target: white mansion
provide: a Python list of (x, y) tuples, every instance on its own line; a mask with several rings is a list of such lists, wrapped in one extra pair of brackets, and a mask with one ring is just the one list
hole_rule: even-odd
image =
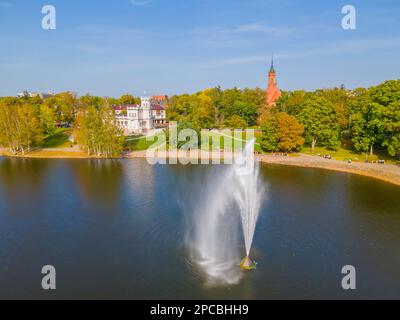
[(116, 117), (116, 122), (119, 127), (124, 130), (125, 134), (137, 134), (139, 135), (148, 133), (155, 129), (163, 128), (167, 126), (166, 113), (165, 107), (160, 103), (159, 99), (156, 99), (148, 97), (141, 97), (141, 105), (128, 105), (114, 106)]

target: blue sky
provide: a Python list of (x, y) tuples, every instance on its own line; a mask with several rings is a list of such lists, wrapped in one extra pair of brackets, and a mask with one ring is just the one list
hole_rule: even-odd
[[(13, 95), (24, 90), (46, 92), (75, 91), (81, 94), (89, 93), (104, 96), (118, 96), (128, 92), (136, 95), (189, 93), (219, 85), (223, 87), (266, 87), (266, 76), (269, 66), (271, 54), (275, 52), (279, 86), (285, 90), (326, 88), (343, 84), (350, 88), (375, 85), (385, 80), (400, 78), (400, 0), (347, 0), (343, 1), (289, 0), (64, 0), (0, 0), (0, 96)], [(357, 8), (357, 31), (346, 31), (341, 28), (341, 8), (348, 3)], [(45, 32), (41, 27), (42, 5), (53, 4), (57, 10), (57, 30)]]

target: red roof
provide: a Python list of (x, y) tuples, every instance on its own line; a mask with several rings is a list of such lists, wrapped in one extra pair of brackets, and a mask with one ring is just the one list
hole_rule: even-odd
[(127, 104), (129, 105), (125, 105), (113, 106), (114, 110), (126, 110), (127, 108), (138, 107), (139, 107), (139, 105), (133, 104)]
[(116, 111), (121, 111), (126, 109), (126, 107), (124, 106), (113, 106), (113, 109)]
[(152, 96), (152, 100), (159, 100), (163, 101), (164, 100), (168, 100), (168, 96), (166, 95), (154, 95), (156, 96)]
[[(113, 106), (113, 108), (115, 111), (119, 111), (126, 110), (128, 108), (137, 108), (141, 106), (139, 105), (134, 104), (131, 104), (127, 105)], [(152, 110), (165, 110), (165, 108), (160, 105), (156, 104), (152, 104), (151, 107)]]
[(152, 110), (158, 110), (162, 111), (166, 109), (160, 105), (152, 105)]

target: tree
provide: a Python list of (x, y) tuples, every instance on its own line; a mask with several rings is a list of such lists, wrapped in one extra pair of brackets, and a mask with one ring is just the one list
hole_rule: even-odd
[(382, 146), (386, 148), (389, 155), (394, 157), (395, 156), (400, 156), (400, 101), (394, 101), (389, 104), (386, 111), (386, 117), (384, 121), (384, 126), (385, 134), (383, 140)]
[(55, 122), (55, 115), (54, 110), (47, 105), (44, 104), (40, 106), (40, 116), (39, 114), (40, 122), (41, 126), (45, 134), (50, 136), (54, 134), (56, 130)]
[(355, 95), (354, 102), (352, 106), (352, 138), (355, 149), (359, 151), (368, 152), (372, 155), (375, 148), (384, 148), (387, 153), (392, 156), (397, 156), (400, 152), (399, 147), (400, 125), (400, 80), (395, 81), (388, 81), (378, 86), (367, 89), (359, 89), (355, 91)]
[(258, 116), (261, 112), (265, 98), (265, 93), (261, 88), (240, 90), (239, 88), (228, 89), (224, 91), (219, 87), (216, 88), (208, 89), (198, 92), (192, 95), (186, 94), (171, 97), (169, 101), (168, 115), (169, 121), (180, 121), (185, 120), (189, 122), (197, 128), (205, 128), (209, 129), (219, 127), (226, 125), (226, 120), (235, 116), (239, 117), (246, 122), (246, 126), (252, 126), (256, 124)]
[(316, 90), (316, 94), (328, 100), (333, 106), (336, 112), (337, 116), (338, 123), (342, 131), (348, 129), (349, 121), (349, 100), (351, 99), (350, 92), (343, 87), (339, 88), (328, 89), (320, 90)]
[(42, 128), (41, 128), (39, 119), (37, 117), (33, 108), (30, 104), (22, 105), (17, 107), (18, 124), (17, 125), (17, 134), (19, 137), (19, 148), (24, 156), (25, 151), (29, 152), (33, 146), (39, 145), (43, 140)]
[(338, 123), (337, 113), (336, 112), (333, 105), (328, 100), (323, 97), (314, 95), (305, 102), (301, 111), (298, 116), (300, 122), (304, 125), (305, 131), (305, 140), (311, 147), (313, 152), (317, 144), (334, 149), (338, 148), (340, 141), (340, 127)]
[(80, 97), (78, 101), (78, 105), (80, 109), (86, 109), (92, 106), (98, 109), (102, 106), (104, 105), (104, 99), (100, 97), (94, 96), (87, 94), (85, 95)]
[(233, 129), (243, 129), (247, 127), (247, 122), (237, 115), (234, 115), (229, 118), (229, 119), (225, 121), (225, 127), (227, 127)]
[(297, 116), (301, 111), (305, 102), (312, 94), (305, 91), (294, 91), (292, 92), (282, 92), (282, 96), (281, 97), (277, 102), (277, 107), (279, 111), (289, 113), (287, 114), (292, 115)]
[(111, 108), (105, 106), (99, 109), (93, 106), (89, 106), (85, 111), (80, 112), (77, 118), (78, 122), (77, 127), (77, 136), (78, 140), (81, 144), (83, 149), (90, 155), (107, 158), (119, 156), (123, 150), (124, 137), (121, 131), (115, 123), (114, 112)]
[(133, 96), (129, 94), (125, 94), (119, 98), (119, 103), (122, 105), (139, 104), (140, 104), (140, 98), (136, 98)]
[(19, 149), (19, 145), (18, 136), (16, 135), (17, 131), (17, 114), (14, 107), (8, 104), (8, 102), (3, 100), (0, 105), (0, 145), (9, 149), (12, 154), (16, 154)]
[(215, 127), (216, 123), (216, 109), (213, 103), (212, 99), (207, 93), (207, 91), (204, 91), (197, 94), (193, 99), (193, 103), (195, 112), (194, 112), (187, 118), (191, 123), (197, 130), (206, 129), (211, 129)]
[[(170, 136), (170, 130), (165, 130), (166, 136), (166, 141), (170, 144), (170, 148), (174, 148), (175, 147), (178, 149), (185, 145), (189, 148), (192, 149), (196, 149), (199, 147), (200, 141), (200, 131), (194, 127), (191, 123), (186, 121), (187, 120), (182, 120), (177, 123), (177, 125), (176, 129), (177, 135), (175, 136)], [(188, 129), (192, 130), (191, 131), (191, 135), (187, 137), (186, 141), (179, 141), (179, 137), (180, 133)], [(190, 141), (194, 141), (193, 143), (189, 143)]]
[(304, 132), (304, 128), (295, 117), (291, 116), (286, 113), (271, 113), (266, 117), (266, 121), (263, 126), (263, 137), (262, 135), (261, 145), (264, 150), (272, 152), (279, 151), (289, 152), (300, 149), (303, 145), (305, 141), (303, 137)]
[(75, 119), (77, 108), (78, 103), (76, 98), (74, 94), (68, 92), (64, 92), (55, 95), (49, 98), (44, 100), (44, 104), (53, 109), (55, 116), (57, 122), (62, 123), (66, 123), (72, 125)]
[(378, 120), (374, 121), (379, 124), (380, 134), (378, 137), (379, 142), (381, 142), (381, 146), (385, 148), (389, 155), (393, 156), (400, 155), (400, 80), (391, 80), (393, 81), (388, 81), (376, 87), (372, 87), (371, 98), (377, 111), (376, 112), (375, 116)]
[(278, 133), (279, 131), (278, 138), (278, 149), (281, 151), (289, 152), (294, 150), (298, 150), (304, 145), (305, 141), (303, 136), (304, 132), (304, 127), (295, 117), (291, 116), (286, 113), (279, 113), (278, 116)]
[(253, 126), (256, 124), (256, 120), (259, 114), (258, 107), (250, 102), (248, 101), (235, 101), (232, 108), (233, 112), (233, 116), (234, 115), (241, 117), (244, 121), (245, 120), (248, 126)]
[(12, 154), (16, 154), (20, 152), (23, 155), (31, 150), (32, 147), (40, 144), (43, 140), (42, 129), (33, 106), (27, 103), (22, 104), (19, 102), (13, 106), (9, 105), (7, 101), (6, 102), (2, 101), (0, 104), (0, 144), (9, 149)]
[(263, 150), (270, 152), (274, 152), (278, 150), (278, 136), (279, 134), (278, 123), (276, 115), (271, 113), (269, 113), (265, 115), (265, 121), (262, 127), (263, 134), (260, 143)]

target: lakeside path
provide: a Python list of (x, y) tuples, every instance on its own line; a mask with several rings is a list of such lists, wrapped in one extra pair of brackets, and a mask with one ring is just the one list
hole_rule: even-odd
[(42, 159), (40, 158), (47, 159), (85, 159), (90, 158), (85, 152), (81, 151), (78, 147), (72, 148), (56, 148), (40, 149), (32, 151), (24, 156), (18, 155), (13, 155), (9, 152), (3, 148), (0, 148), (0, 156), (4, 155), (2, 156), (13, 158), (33, 158)]
[[(257, 155), (256, 157), (262, 162), (269, 164), (274, 164), (300, 167), (307, 168), (315, 168), (354, 174), (370, 177), (400, 186), (400, 165), (390, 164), (376, 164), (360, 162), (354, 162), (350, 164), (344, 161), (334, 160), (330, 160), (315, 156), (301, 154), (290, 156), (289, 157), (270, 155)], [(88, 155), (77, 148), (62, 148), (58, 149), (44, 149), (32, 152), (26, 155), (25, 158), (42, 158), (65, 159), (89, 159)], [(127, 152), (123, 154), (122, 158), (146, 158), (146, 151), (136, 151), (132, 152)], [(6, 150), (0, 148), (0, 155), (10, 156), (4, 151)]]
[(325, 159), (320, 157), (301, 154), (289, 157), (268, 155), (258, 155), (257, 157), (264, 163), (294, 166), (306, 168), (316, 168), (349, 173), (365, 176), (377, 179), (400, 186), (400, 165), (390, 164), (380, 164), (359, 162), (347, 163), (346, 161), (332, 160)]
[[(305, 168), (315, 168), (360, 175), (369, 177), (380, 180), (400, 186), (400, 165), (390, 164), (381, 164), (358, 162), (349, 163), (345, 161), (325, 159), (321, 157), (302, 154), (295, 154), (297, 155), (287, 157), (283, 156), (269, 155), (258, 155), (255, 157), (264, 163), (282, 165), (293, 166)], [(146, 158), (146, 151), (136, 151), (125, 154), (125, 158)]]

